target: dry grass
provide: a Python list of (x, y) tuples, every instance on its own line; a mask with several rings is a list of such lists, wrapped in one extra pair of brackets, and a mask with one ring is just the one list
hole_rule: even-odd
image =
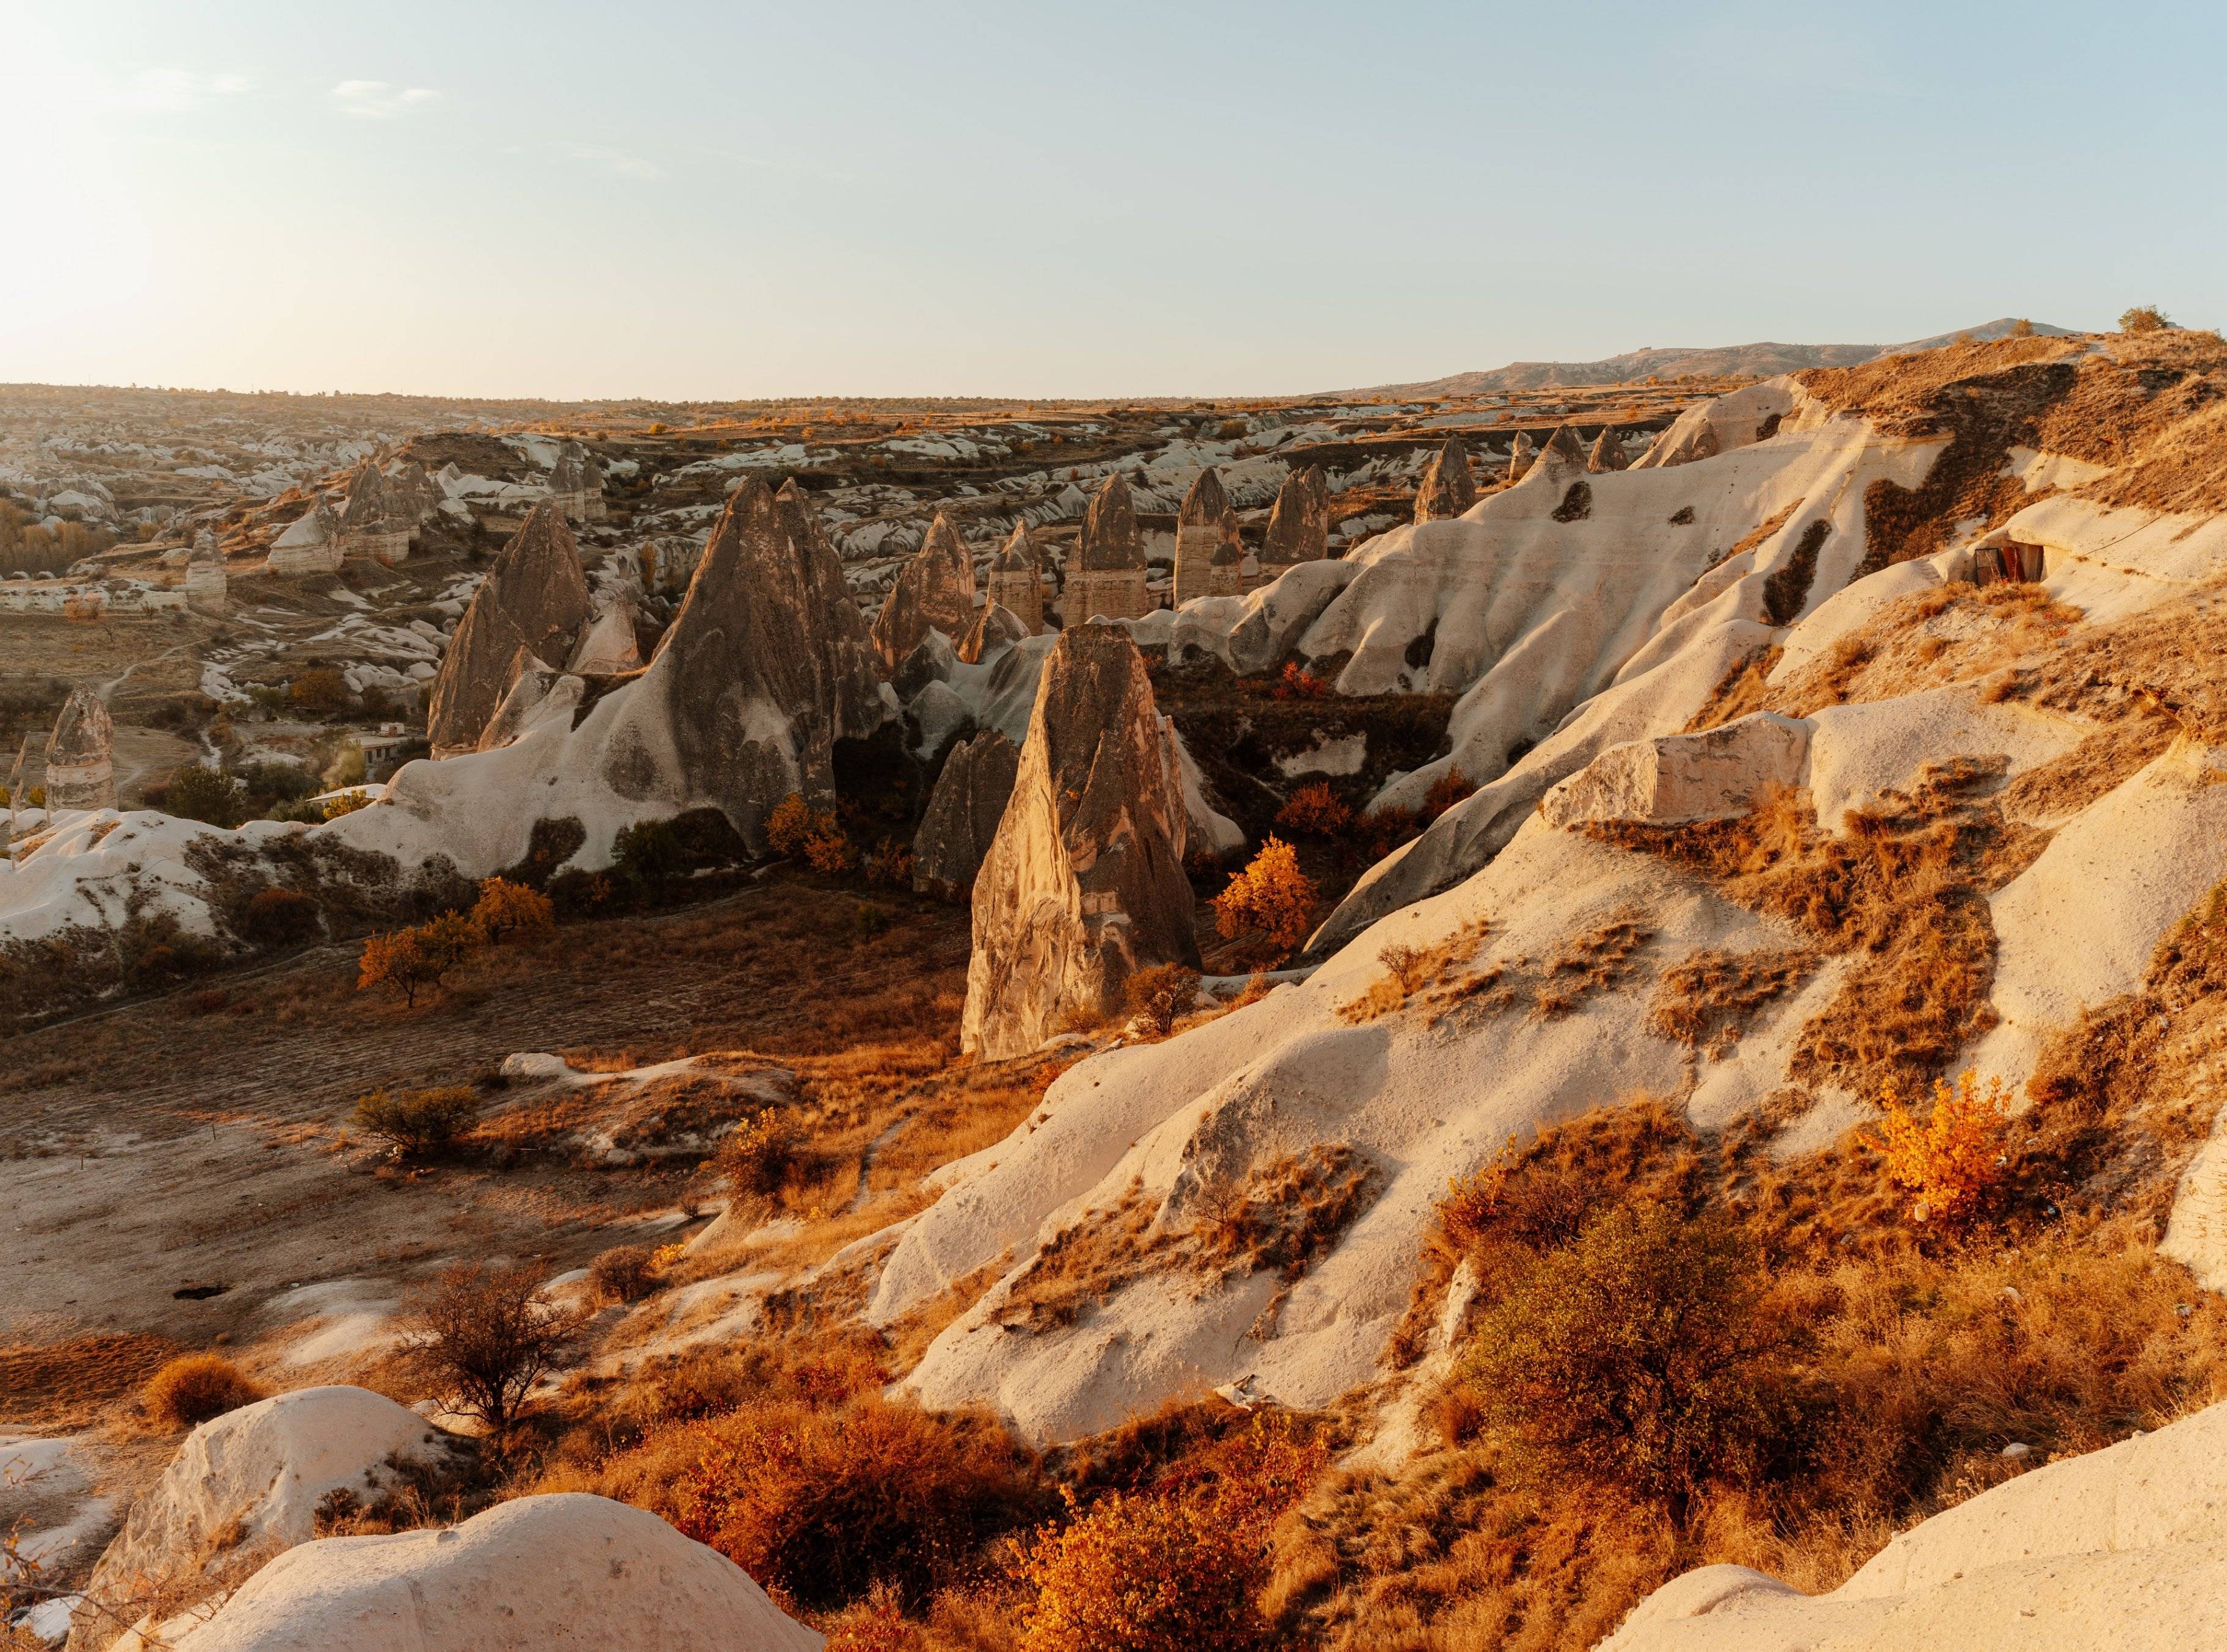
[(86, 1335), (54, 1344), (0, 1349), (0, 1425), (16, 1428), (59, 1431), (90, 1427), (143, 1386), (157, 1369), (181, 1352), (176, 1343), (159, 1336), (136, 1333)]
[(159, 1426), (187, 1430), (228, 1412), (267, 1398), (269, 1391), (230, 1360), (211, 1354), (193, 1354), (173, 1358), (158, 1368), (148, 1381), (141, 1396), (147, 1413)]
[(1666, 1036), (1720, 1057), (1728, 1055), (1758, 1009), (1805, 983), (1820, 964), (1818, 954), (1807, 949), (1738, 953), (1699, 948), (1681, 963), (1663, 972), (1650, 1008), (1650, 1024)]

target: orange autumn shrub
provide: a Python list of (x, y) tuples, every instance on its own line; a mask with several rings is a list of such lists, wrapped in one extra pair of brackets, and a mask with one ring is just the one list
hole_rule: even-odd
[(1916, 1196), (1911, 1213), (1915, 1221), (1951, 1225), (1968, 1220), (1986, 1207), (2008, 1175), (2003, 1081), (1992, 1076), (1983, 1088), (1969, 1068), (1954, 1084), (1936, 1079), (1932, 1108), (1923, 1124), (1911, 1113), (1892, 1081), (1884, 1087), (1882, 1100), (1886, 1113), (1879, 1135), (1866, 1143), (1882, 1156), (1888, 1179)]
[(1233, 875), (1226, 890), (1214, 900), (1219, 934), (1231, 939), (1252, 928), (1264, 931), (1271, 947), (1285, 956), (1302, 947), (1311, 929), (1318, 896), (1315, 884), (1300, 868), (1294, 847), (1272, 834), (1244, 871)]
[(1337, 837), (1350, 829), (1353, 822), (1353, 810), (1337, 796), (1327, 782), (1313, 782), (1297, 789), (1279, 810), (1275, 821), (1277, 827), (1295, 836)]
[(498, 942), (506, 933), (541, 933), (554, 928), (554, 907), (549, 897), (529, 886), (496, 876), (481, 882), (479, 896), (469, 915), (470, 922), (486, 941)]

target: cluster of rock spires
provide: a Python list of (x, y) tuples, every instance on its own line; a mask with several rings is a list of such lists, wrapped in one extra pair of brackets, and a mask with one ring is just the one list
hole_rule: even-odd
[[(1066, 628), (1049, 652), (1008, 800), (976, 877), (973, 907), (973, 947), (961, 1033), (962, 1049), (991, 1060), (1027, 1053), (1052, 1034), (1070, 1011), (1098, 1019), (1118, 1007), (1124, 982), (1134, 970), (1164, 962), (1198, 963), (1191, 890), (1183, 866), (1188, 823), (1173, 729), (1158, 713), (1143, 660), (1126, 628), (1084, 623)], [(968, 758), (986, 767), (999, 761), (992, 747)]]
[(1216, 470), (1210, 467), (1201, 472), (1183, 500), (1178, 512), (1174, 562), (1174, 604), (1178, 607), (1199, 596), (1242, 595), (1244, 554), (1236, 517)]
[[(1518, 431), (1511, 442), (1505, 480), (1511, 484), (1522, 479), (1541, 460), (1549, 458), (1558, 464), (1573, 464), (1595, 474), (1624, 469), (1628, 465), (1612, 426), (1603, 426), (1588, 453), (1571, 426), (1558, 425), (1543, 448), (1535, 447), (1528, 431)], [(1479, 496), (1474, 484), (1468, 453), (1458, 436), (1449, 436), (1426, 469), (1417, 494), (1413, 520), (1420, 522), (1460, 516), (1474, 505)]]

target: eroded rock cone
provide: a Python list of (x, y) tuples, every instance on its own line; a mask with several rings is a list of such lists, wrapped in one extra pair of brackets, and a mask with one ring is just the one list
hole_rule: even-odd
[(1324, 558), (1328, 555), (1329, 496), (1326, 475), (1319, 466), (1310, 464), (1286, 475), (1271, 510), (1260, 558), (1263, 574), (1271, 578), (1297, 563)]
[(979, 664), (1000, 654), (1004, 649), (1031, 635), (1018, 616), (994, 600), (986, 604), (979, 612), (974, 626), (970, 629), (955, 651), (958, 660), (968, 664)]
[(1038, 1046), (1070, 1012), (1097, 1019), (1117, 1011), (1126, 979), (1136, 969), (1170, 961), (1197, 964), (1191, 891), (1182, 866), (1187, 826), (1173, 732), (1158, 712), (1143, 660), (1125, 628), (1088, 624), (1065, 630), (1047, 655), (1010, 800), (976, 879), (973, 909), (973, 947), (962, 1028), (962, 1049), (992, 1059), (1022, 1054)]
[(1528, 431), (1518, 431), (1511, 443), (1509, 461), (1506, 478), (1511, 483), (1521, 479), (1531, 467), (1535, 457), (1535, 445)]
[(590, 617), (591, 603), (573, 535), (554, 501), (535, 505), (519, 531), (498, 555), (449, 644), (433, 682), (428, 712), (428, 738), (435, 758), (475, 750), (510, 680), (513, 661), (521, 647), (552, 668), (564, 669)]
[(1419, 522), (1458, 517), (1476, 503), (1477, 493), (1471, 473), (1469, 455), (1458, 437), (1450, 436), (1426, 470), (1416, 498), (1414, 520)]
[(1209, 571), (1223, 534), (1223, 518), (1230, 513), (1228, 499), (1216, 471), (1210, 467), (1201, 472), (1188, 491), (1178, 510), (1174, 566), (1174, 600), (1177, 606), (1209, 592), (1211, 579)]
[(1018, 769), (1020, 750), (999, 733), (986, 730), (955, 746), (946, 761), (914, 841), (916, 890), (945, 900), (960, 900), (972, 889), (1012, 793)]
[(1599, 474), (1624, 470), (1627, 465), (1622, 444), (1618, 439), (1613, 427), (1604, 427), (1594, 443), (1587, 462), (1588, 469), (1592, 473)]
[(1205, 595), (1219, 596), (1242, 595), (1244, 589), (1244, 572), (1247, 556), (1241, 539), (1238, 519), (1234, 509), (1225, 509), (1218, 528), (1218, 538), (1210, 555)]
[(115, 801), (112, 721), (107, 707), (92, 689), (80, 687), (73, 692), (62, 709), (47, 744), (44, 782), (46, 806), (49, 811), (101, 809), (112, 807)]
[(1025, 626), (1029, 635), (1042, 630), (1044, 618), (1042, 584), (1042, 559), (1024, 522), (1018, 523), (991, 564), (986, 581), (988, 603), (1005, 607)]
[(873, 624), (871, 639), (886, 670), (894, 672), (933, 628), (954, 642), (966, 635), (975, 622), (977, 588), (972, 558), (947, 516), (938, 511), (919, 552), (905, 564)]
[(1587, 463), (1586, 452), (1572, 428), (1566, 424), (1557, 427), (1540, 453), (1540, 462), (1554, 465), (1583, 468)]
[(687, 795), (713, 800), (753, 851), (763, 847), (763, 817), (792, 792), (823, 806), (834, 799), (833, 749), (837, 740), (871, 735), (891, 715), (865, 622), (849, 594), (837, 555), (820, 533), (814, 513), (793, 480), (776, 494), (755, 478), (732, 495), (699, 562), (686, 599), (641, 681), (643, 692), (661, 702)]
[(1096, 616), (1114, 619), (1141, 617), (1155, 606), (1147, 585), (1145, 557), (1131, 494), (1124, 476), (1118, 471), (1109, 475), (1088, 507), (1068, 584), (1066, 616), (1069, 625), (1081, 624)]
[(228, 608), (228, 582), (222, 555), (213, 534), (204, 528), (197, 535), (188, 559), (182, 584), (189, 605), (204, 612), (221, 614)]

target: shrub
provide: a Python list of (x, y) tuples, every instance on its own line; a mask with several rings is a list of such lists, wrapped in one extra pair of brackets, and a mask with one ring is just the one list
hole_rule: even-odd
[(2122, 313), (2118, 321), (2120, 331), (2130, 334), (2145, 334), (2167, 329), (2173, 325), (2160, 307), (2154, 305), (2141, 305), (2130, 308)]
[(1297, 789), (1286, 801), (1275, 817), (1275, 826), (1292, 835), (1331, 838), (1341, 836), (1351, 828), (1354, 818), (1352, 809), (1337, 795), (1328, 782), (1313, 782)]
[[(790, 794), (768, 816), (765, 823), (768, 847), (777, 855), (803, 862), (818, 871), (833, 874), (846, 871), (858, 863), (857, 851), (843, 831), (833, 809), (814, 810), (801, 794)], [(906, 882), (909, 882), (909, 865), (906, 866)]]
[(367, 807), (373, 800), (372, 794), (367, 789), (354, 789), (341, 792), (325, 799), (316, 806), (322, 821), (330, 821)]
[(197, 820), (225, 828), (237, 827), (248, 817), (247, 803), (239, 782), (229, 769), (186, 763), (172, 773), (163, 800), (163, 811), (176, 818)]
[(588, 1278), (593, 1292), (603, 1301), (619, 1304), (633, 1303), (648, 1295), (654, 1289), (654, 1253), (647, 1246), (626, 1245), (603, 1251), (591, 1263)]
[(247, 903), (239, 925), (242, 937), (256, 946), (279, 947), (297, 944), (319, 935), (321, 926), (317, 903), (297, 890), (275, 886), (258, 890)]
[(355, 1126), (367, 1133), (387, 1141), (405, 1155), (430, 1153), (447, 1145), (475, 1123), (480, 1107), (475, 1092), (466, 1087), (446, 1087), (391, 1094), (382, 1088), (358, 1099), (353, 1117)]
[(1287, 955), (1303, 945), (1311, 928), (1317, 893), (1313, 882), (1300, 870), (1294, 848), (1272, 835), (1244, 871), (1233, 875), (1227, 889), (1214, 900), (1219, 934), (1231, 939), (1252, 928), (1265, 931), (1269, 945), (1281, 955)]
[(861, 868), (870, 883), (901, 890), (910, 890), (912, 883), (916, 859), (910, 847), (896, 838), (884, 838), (876, 849), (865, 857)]
[(854, 922), (858, 933), (865, 936), (879, 935), (890, 928), (890, 916), (885, 909), (872, 902), (860, 902), (855, 909)]
[(1587, 1224), (1573, 1242), (1551, 1251), (1482, 1317), (1458, 1378), (1484, 1414), (1521, 1445), (1547, 1477), (1573, 1473), (1646, 1497), (1681, 1501), (1709, 1480), (1746, 1481), (1758, 1469), (1777, 1420), (1774, 1392), (1780, 1322), (1762, 1308), (1760, 1286), (1745, 1249), (1726, 1229), (1653, 1206), (1613, 1208)]
[(721, 1139), (711, 1164), (717, 1172), (726, 1177), (736, 1193), (764, 1196), (778, 1192), (799, 1157), (800, 1139), (793, 1126), (777, 1111), (768, 1107), (742, 1119)]
[(233, 1362), (216, 1355), (197, 1354), (175, 1357), (156, 1370), (143, 1389), (143, 1400), (151, 1417), (172, 1428), (188, 1428), (267, 1397), (267, 1390), (254, 1381)]
[(480, 895), (469, 915), (469, 921), (480, 935), (491, 943), (498, 942), (506, 933), (543, 933), (554, 928), (554, 908), (549, 897), (531, 887), (496, 876), (483, 880), (479, 886)]
[(785, 797), (767, 816), (763, 826), (769, 848), (777, 855), (791, 858), (800, 855), (813, 827), (814, 813), (801, 794), (793, 793)]
[(466, 916), (454, 912), (442, 914), (421, 925), (385, 935), (374, 935), (366, 940), (360, 963), (359, 992), (380, 985), (402, 998), (413, 1008), (418, 992), (428, 986), (437, 986), (446, 975), (467, 960), (480, 944), (479, 934)]
[(1024, 1496), (1017, 1451), (1000, 1427), (986, 1419), (934, 1414), (868, 1394), (834, 1410), (789, 1400), (753, 1406), (714, 1422), (688, 1426), (683, 1441), (697, 1456), (671, 1487), (669, 1517), (680, 1530), (729, 1556), (763, 1585), (787, 1592), (808, 1610), (827, 1610), (861, 1597), (879, 1582), (917, 1604), (964, 1566), (1005, 1505)]
[(1420, 814), (1421, 822), (1426, 825), (1436, 820), (1442, 814), (1474, 794), (1476, 788), (1462, 774), (1458, 768), (1440, 777), (1428, 790)]
[(2002, 1080), (1992, 1076), (1983, 1088), (1969, 1068), (1953, 1086), (1937, 1079), (1930, 1116), (1922, 1126), (1905, 1107), (1892, 1081), (1883, 1085), (1882, 1103), (1886, 1115), (1879, 1137), (1867, 1139), (1866, 1145), (1883, 1156), (1885, 1172), (1895, 1184), (1916, 1195), (1911, 1219), (1949, 1226), (1966, 1221), (1985, 1209), (2007, 1177), (2007, 1127)]
[(1175, 1019), (1194, 1005), (1202, 979), (1197, 971), (1178, 963), (1167, 963), (1137, 971), (1129, 977), (1124, 991), (1131, 1011), (1146, 1018), (1163, 1037), (1171, 1032)]
[(669, 821), (648, 820), (622, 829), (613, 841), (614, 868), (626, 877), (641, 885), (654, 887), (679, 879), (686, 871), (686, 854), (680, 839)]
[(328, 714), (340, 710), (348, 704), (348, 692), (341, 671), (329, 667), (308, 670), (291, 681), (287, 691), (287, 699), (294, 708), (314, 714)]
[(450, 1268), (412, 1298), (407, 1313), (406, 1356), (450, 1410), (476, 1417), (499, 1434), (520, 1415), (528, 1390), (552, 1368), (580, 1320), (541, 1296), (539, 1271), (529, 1264), (507, 1267), (468, 1263)]
[(1294, 660), (1286, 664), (1279, 681), (1271, 692), (1273, 698), (1284, 699), (1319, 700), (1331, 693), (1331, 685), (1325, 680), (1305, 670)]

